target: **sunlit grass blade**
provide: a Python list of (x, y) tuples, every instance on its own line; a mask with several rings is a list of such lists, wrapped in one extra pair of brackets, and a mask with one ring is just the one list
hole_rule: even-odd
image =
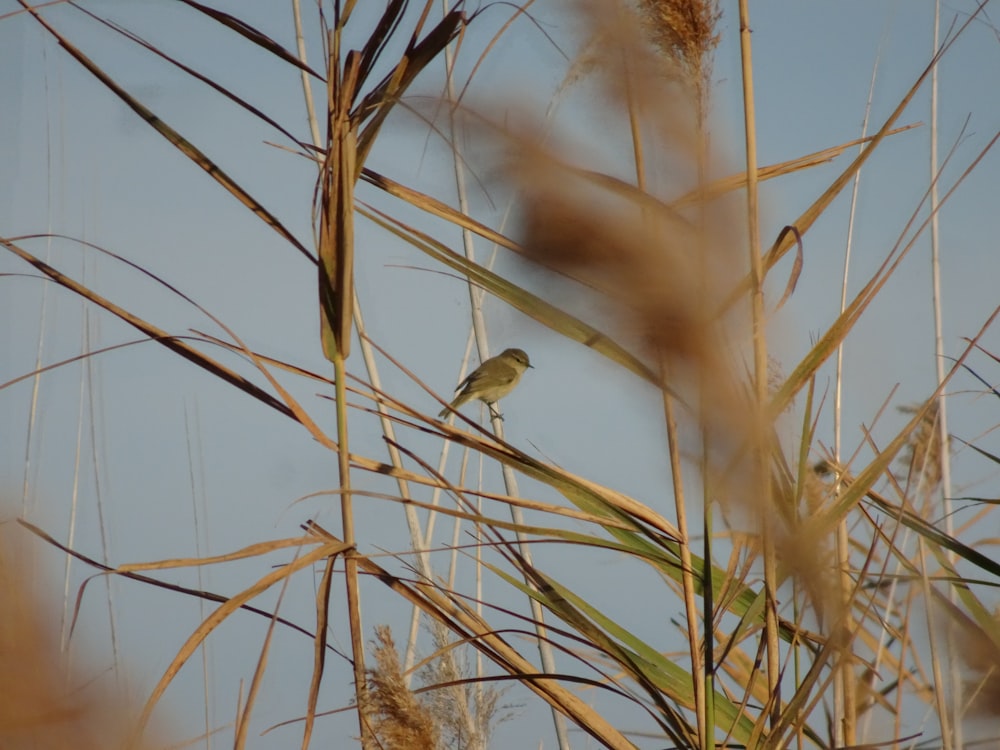
[(135, 731), (136, 738), (140, 737), (149, 721), (156, 705), (183, 665), (211, 632), (245, 603), (256, 597), (277, 583), (282, 582), (298, 571), (308, 567), (317, 561), (343, 552), (346, 546), (342, 542), (327, 541), (278, 570), (270, 572), (251, 586), (229, 599), (212, 613), (189, 637), (169, 665), (146, 701)]
[[(617, 663), (627, 675), (650, 693), (650, 699), (656, 702), (666, 700), (677, 704), (677, 708), (692, 709), (694, 702), (690, 674), (682, 667), (617, 623), (600, 608), (592, 605), (535, 567), (527, 572), (537, 582), (535, 587), (526, 586), (523, 582), (498, 568), (487, 564), (494, 573), (541, 603), (562, 621), (579, 632), (584, 639)], [(748, 740), (752, 722), (721, 694), (717, 694), (716, 701), (720, 729), (734, 731), (733, 736), (744, 743)], [(690, 726), (682, 733), (690, 736)]]
[[(847, 150), (856, 146), (869, 143), (877, 136), (866, 136), (782, 162), (758, 168), (758, 181), (762, 182), (791, 174), (833, 161)], [(746, 183), (746, 172), (731, 175), (714, 181), (702, 188), (693, 190), (671, 201), (671, 205), (678, 207), (687, 204), (693, 204), (703, 200), (712, 200), (726, 193), (735, 191), (744, 187)], [(920, 122), (887, 130), (885, 137), (899, 134), (921, 126)]]
[[(634, 750), (634, 745), (616, 728), (600, 714), (554, 680), (541, 678), (537, 669), (505, 641), (488, 622), (465, 607), (460, 607), (435, 586), (427, 582), (407, 584), (366, 557), (358, 558), (359, 566), (408, 601), (419, 607), (431, 617), (447, 626), (477, 649), (498, 666), (516, 677), (527, 687), (579, 725), (582, 729), (609, 748), (616, 750)], [(309, 527), (332, 541), (336, 539), (313, 524)]]
[(482, 287), (520, 311), (561, 334), (591, 348), (646, 380), (662, 388), (659, 377), (636, 357), (628, 352), (610, 337), (498, 275), (456, 253), (427, 235), (373, 208), (360, 208), (359, 213), (421, 250), (434, 259), (469, 277), (475, 284)]

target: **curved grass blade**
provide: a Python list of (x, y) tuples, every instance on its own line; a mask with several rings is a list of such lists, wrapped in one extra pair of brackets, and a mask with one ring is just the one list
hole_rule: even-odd
[[(940, 48), (876, 133), (870, 139), (868, 144), (817, 199), (792, 224), (803, 236), (874, 152), (892, 131), (892, 127), (912, 101), (935, 67), (955, 42), (978, 16), (989, 0), (982, 0), (959, 28)], [(772, 246), (764, 256), (763, 265), (765, 274), (794, 246), (795, 238), (785, 233)], [(750, 287), (750, 280), (748, 276), (737, 286), (722, 308), (728, 310)]]
[(515, 241), (443, 202), (427, 194), (405, 186), (365, 166), (361, 173), (361, 179), (395, 197), (405, 201), (411, 205), (428, 213), (443, 219), (461, 228), (466, 229), (493, 243), (523, 255), (525, 254), (524, 248)]
[(32, 254), (5, 238), (0, 237), (0, 244), (39, 270), (53, 281), (106, 310), (167, 348), (288, 417), (296, 419), (292, 409), (242, 376), (200, 352), (188, 344), (129, 312), (85, 286), (68, 277)]
[(204, 84), (258, 118), (279, 132), (302, 149), (310, 152), (314, 149), (313, 145), (302, 141), (274, 119), (230, 90), (217, 83), (212, 79), (164, 52), (135, 33), (111, 21), (100, 17), (72, 1), (70, 4), (81, 12), (173, 65), (188, 75)]
[[(758, 169), (758, 182), (766, 181), (831, 162), (845, 151), (856, 146), (869, 143), (877, 136), (872, 135), (854, 139), (845, 143), (772, 165), (763, 166)], [(714, 199), (744, 187), (746, 183), (746, 172), (741, 172), (714, 181), (701, 188), (693, 190), (671, 201), (670, 205), (676, 208), (686, 205)], [(885, 133), (885, 137), (896, 135), (921, 126), (923, 124), (918, 122), (891, 129)], [(781, 242), (784, 238), (780, 236), (776, 243)]]
[(348, 546), (338, 541), (327, 541), (287, 565), (264, 576), (253, 585), (230, 598), (205, 619), (181, 647), (150, 694), (144, 706), (135, 730), (136, 740), (141, 736), (152, 715), (152, 712), (169, 685), (185, 663), (214, 629), (245, 603), (256, 597), (277, 583), (282, 582), (299, 570), (305, 568), (322, 559), (341, 554)]
[(107, 88), (189, 159), (203, 170), (309, 260), (315, 262), (313, 255), (282, 223), (204, 153), (132, 96), (102, 69), (46, 21), (39, 12), (24, 0), (17, 0), (41, 26), (56, 39), (63, 48)]
[[(389, 113), (421, 71), (435, 59), (455, 38), (466, 22), (465, 13), (458, 10), (452, 10), (419, 42), (411, 41), (403, 57), (390, 73), (358, 103), (351, 115), (355, 127), (359, 128), (357, 165), (364, 164), (377, 136)], [(366, 123), (363, 128), (360, 123)]]
[(566, 337), (591, 348), (660, 388), (668, 389), (661, 381), (658, 375), (607, 335), (481, 266), (456, 253), (429, 236), (360, 201), (365, 208), (358, 208), (359, 213), (424, 252), (430, 257), (467, 276), (475, 283), (530, 317)]
[(304, 71), (318, 80), (324, 81), (324, 77), (304, 63), (294, 54), (279, 44), (273, 39), (241, 19), (221, 11), (214, 9), (192, 0), (178, 0), (197, 11), (202, 13), (266, 50), (286, 62)]
[[(554, 679), (542, 674), (515, 649), (510, 646), (488, 622), (467, 607), (460, 606), (430, 582), (419, 582), (410, 584), (395, 576), (366, 557), (358, 557), (359, 567), (464, 639), (500, 668), (513, 675), (528, 688), (565, 715), (604, 746), (613, 750), (635, 750), (635, 745), (606, 719)], [(311, 521), (307, 528), (333, 542), (340, 541)]]
[[(527, 572), (536, 581), (536, 588), (532, 588), (488, 563), (483, 564), (510, 584), (538, 601), (561, 620), (581, 633), (585, 639), (617, 662), (626, 672), (649, 692), (652, 699), (661, 707), (664, 695), (686, 709), (692, 709), (694, 702), (691, 675), (674, 662), (624, 628), (603, 612), (534, 567)], [(719, 729), (733, 730), (733, 736), (745, 744), (749, 739), (754, 722), (738, 711), (736, 706), (721, 693), (715, 693)]]
[[(892, 249), (868, 282), (799, 364), (774, 396), (769, 407), (772, 414), (780, 414), (788, 405), (793, 397), (808, 382), (818, 369), (835, 351), (911, 250), (924, 230), (930, 223), (933, 215), (945, 205), (957, 189), (1000, 139), (999, 130), (972, 161), (938, 203), (935, 211), (920, 224), (909, 241), (900, 250), (899, 243)], [(788, 237), (793, 233), (783, 231), (783, 236)], [(990, 320), (997, 314), (995, 310)]]
[[(173, 592), (220, 603), (226, 602), (229, 597), (207, 591), (189, 588), (169, 583), (150, 577), (117, 569), (97, 561), (57, 541), (42, 529), (23, 519), (16, 519), (17, 523), (45, 542), (89, 566), (108, 574), (115, 575), (159, 588), (165, 589)], [(279, 617), (277, 622), (311, 639), (315, 638), (315, 634), (285, 618)], [(271, 612), (245, 604), (240, 609), (256, 615), (270, 619), (275, 615)], [(85, 582), (79, 591), (75, 609), (79, 610)], [(347, 656), (328, 645), (329, 649), (346, 660)]]

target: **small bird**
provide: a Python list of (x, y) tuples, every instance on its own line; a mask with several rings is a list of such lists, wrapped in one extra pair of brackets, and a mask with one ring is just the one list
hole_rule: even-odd
[(512, 391), (519, 381), (525, 370), (532, 367), (527, 354), (522, 350), (510, 347), (498, 355), (486, 360), (463, 381), (456, 387), (457, 395), (449, 406), (440, 412), (439, 418), (444, 419), (451, 409), (456, 409), (471, 400), (477, 398), (488, 405), (493, 413), (492, 405)]

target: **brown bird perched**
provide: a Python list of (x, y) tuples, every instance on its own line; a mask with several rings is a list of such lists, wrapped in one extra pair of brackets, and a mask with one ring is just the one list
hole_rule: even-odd
[(439, 418), (445, 418), (451, 410), (455, 410), (472, 399), (478, 399), (490, 406), (493, 414), (492, 406), (496, 401), (510, 393), (517, 384), (526, 369), (532, 367), (527, 354), (522, 350), (510, 347), (498, 355), (486, 360), (456, 387), (457, 395), (449, 406), (440, 412)]

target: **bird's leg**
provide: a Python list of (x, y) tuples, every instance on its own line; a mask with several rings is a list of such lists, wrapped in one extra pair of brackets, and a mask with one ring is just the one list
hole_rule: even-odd
[(487, 404), (492, 417), (499, 419), (500, 421), (504, 421), (504, 418), (502, 414), (495, 410), (494, 406), (491, 402), (491, 404)]

